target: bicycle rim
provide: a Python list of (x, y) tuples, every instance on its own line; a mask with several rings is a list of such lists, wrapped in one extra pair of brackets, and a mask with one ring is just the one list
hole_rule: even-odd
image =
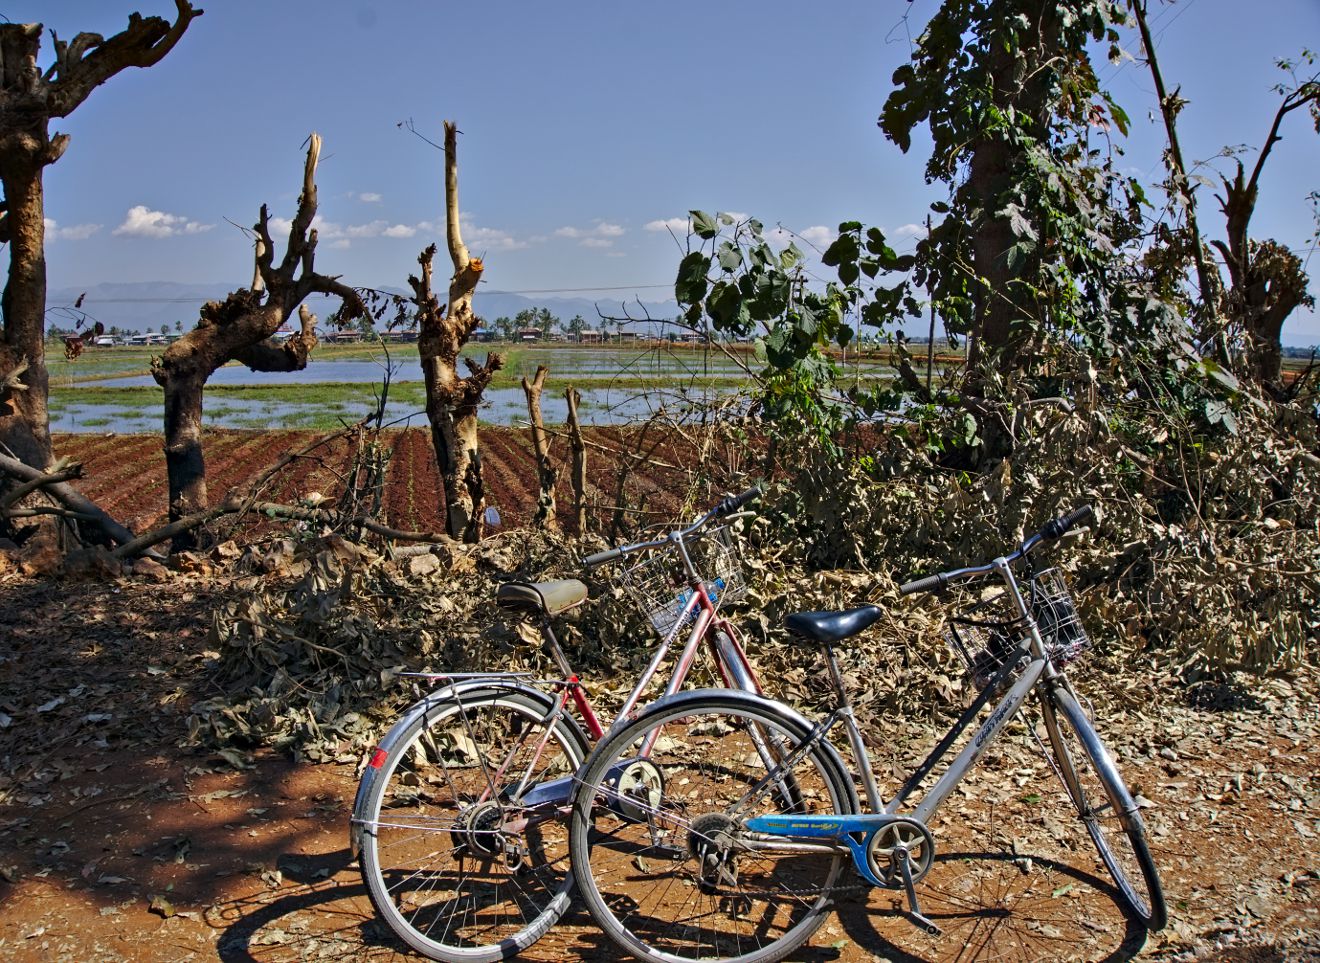
[(1161, 930), (1168, 918), (1157, 871), (1147, 845), (1142, 817), (1113, 762), (1078, 703), (1067, 692), (1056, 692), (1042, 700), (1042, 709), (1060, 779), (1076, 813), (1085, 826), (1099, 856), (1112, 877), (1127, 908), (1146, 929)]
[[(597, 748), (583, 773), (575, 799), (572, 837), (573, 871), (586, 904), (597, 924), (626, 950), (647, 960), (725, 960), (758, 963), (779, 959), (807, 940), (823, 920), (845, 859), (836, 853), (789, 851), (768, 846), (742, 829), (742, 821), (751, 816), (785, 812), (824, 813), (855, 811), (856, 801), (836, 754), (818, 745), (786, 767), (766, 764), (766, 755), (785, 756), (801, 745), (808, 730), (765, 700), (733, 694), (703, 695), (695, 699), (683, 697), (655, 706)], [(651, 744), (650, 756), (639, 763), (639, 752)]]
[(446, 703), (423, 715), (391, 750), (380, 771), (368, 806), (361, 865), (368, 893), (381, 919), (409, 946), (432, 959), (462, 963), (501, 960), (530, 946), (554, 924), (568, 906), (572, 880), (568, 867), (567, 826), (563, 808), (532, 810), (519, 806), (520, 790), (573, 774), (585, 755), (579, 736), (562, 720), (547, 734), (544, 707), (517, 693), (502, 693)]

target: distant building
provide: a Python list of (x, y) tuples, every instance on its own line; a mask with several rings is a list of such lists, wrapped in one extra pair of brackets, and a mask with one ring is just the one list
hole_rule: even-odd
[(601, 332), (596, 330), (584, 329), (577, 333), (576, 340), (580, 343), (600, 343), (604, 340)]
[(524, 328), (515, 332), (515, 341), (534, 342), (542, 339), (542, 331), (538, 328)]

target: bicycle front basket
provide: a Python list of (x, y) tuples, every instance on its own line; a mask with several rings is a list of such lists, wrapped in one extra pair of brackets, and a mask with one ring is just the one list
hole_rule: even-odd
[[(643, 553), (635, 563), (618, 571), (621, 586), (663, 639), (668, 637), (678, 623), (690, 591), (676, 547)], [(684, 543), (697, 570), (702, 575), (708, 596), (716, 608), (739, 600), (746, 595), (746, 584), (728, 525), (703, 531), (698, 537)]]
[(1061, 666), (1074, 661), (1091, 646), (1091, 641), (1082, 625), (1074, 601), (1061, 571), (1052, 567), (1036, 575), (1032, 584), (1031, 607), (1047, 649), (1056, 665)]
[(946, 639), (952, 649), (967, 665), (969, 678), (978, 689), (985, 688), (1016, 651), (1020, 642), (1026, 635), (1025, 621), (1014, 614), (1008, 594), (1002, 590), (997, 591), (947, 620)]

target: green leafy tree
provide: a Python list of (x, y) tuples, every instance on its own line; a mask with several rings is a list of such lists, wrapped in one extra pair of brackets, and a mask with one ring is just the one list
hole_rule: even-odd
[(586, 322), (580, 314), (576, 314), (567, 324), (567, 329), (569, 333), (573, 335), (576, 340), (586, 328)]
[(1105, 329), (1106, 291), (1113, 289), (1118, 251), (1140, 233), (1143, 194), (1137, 182), (1117, 174), (1112, 151), (1099, 133), (1109, 126), (1126, 133), (1128, 117), (1100, 87), (1089, 55), (1089, 44), (1107, 41), (1116, 55), (1122, 8), (1107, 0), (946, 0), (920, 37), (911, 61), (898, 69), (878, 125), (904, 152), (911, 148), (914, 130), (926, 125), (933, 143), (925, 178), (949, 185), (949, 200), (933, 206), (941, 221), (919, 248), (916, 280), (930, 289), (952, 331), (970, 336), (969, 360), (974, 369), (985, 359), (1001, 375), (1029, 365), (1052, 334), (1099, 333)]

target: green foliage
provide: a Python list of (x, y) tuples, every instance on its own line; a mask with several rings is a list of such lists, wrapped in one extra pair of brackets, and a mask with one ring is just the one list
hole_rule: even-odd
[(1114, 326), (1109, 303), (1121, 284), (1121, 251), (1139, 236), (1144, 195), (1136, 181), (1119, 174), (1114, 162), (1115, 149), (1102, 134), (1110, 125), (1125, 132), (1129, 118), (1099, 86), (1087, 49), (1095, 41), (1117, 44), (1121, 10), (1108, 0), (1077, 0), (1063, 5), (1044, 0), (946, 0), (919, 40), (912, 62), (899, 68), (878, 125), (905, 152), (918, 125), (927, 125), (934, 147), (926, 168), (927, 180), (948, 183), (950, 199), (931, 208), (943, 218), (918, 248), (914, 282), (928, 289), (952, 333), (976, 336), (976, 349), (993, 356), (1002, 373), (1030, 367), (1040, 351), (1025, 349), (1053, 338), (1087, 337), (1104, 341)]

